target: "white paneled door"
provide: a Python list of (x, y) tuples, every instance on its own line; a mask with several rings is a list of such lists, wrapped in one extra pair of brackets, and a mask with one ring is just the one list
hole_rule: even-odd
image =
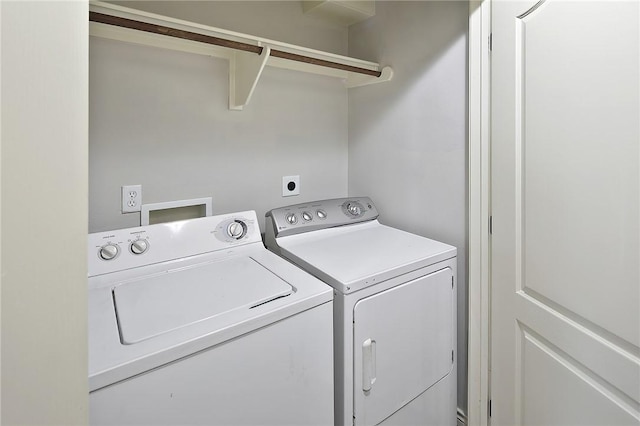
[(640, 425), (640, 218), (639, 209), (640, 187), (640, 68), (640, 3), (636, 1), (493, 1), (492, 6), (491, 212), (492, 216), (491, 257), (491, 425)]

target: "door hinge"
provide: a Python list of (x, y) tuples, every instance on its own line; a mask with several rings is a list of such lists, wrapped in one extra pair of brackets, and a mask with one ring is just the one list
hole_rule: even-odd
[(452, 355), (451, 360), (453, 364), (454, 361), (454, 350), (451, 351)]
[(492, 51), (492, 34), (491, 32), (488, 38), (488, 43), (489, 51)]
[(492, 402), (490, 399), (488, 402), (488, 416), (491, 417), (492, 415)]
[(452, 285), (452, 290), (454, 287), (454, 278), (452, 275), (451, 279)]
[(490, 216), (489, 219), (489, 234), (492, 235), (492, 216)]

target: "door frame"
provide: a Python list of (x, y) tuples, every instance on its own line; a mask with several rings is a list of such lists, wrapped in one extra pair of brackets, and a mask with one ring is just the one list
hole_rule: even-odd
[(468, 352), (467, 405), (466, 424), (476, 426), (486, 426), (489, 422), (490, 368), (490, 216), (491, 209), (490, 202), (490, 70), (491, 0), (469, 0), (468, 56), (468, 228)]

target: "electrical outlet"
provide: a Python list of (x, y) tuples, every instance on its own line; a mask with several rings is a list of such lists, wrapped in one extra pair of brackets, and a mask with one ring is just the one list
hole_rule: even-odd
[(299, 195), (300, 193), (300, 175), (294, 176), (284, 176), (282, 179), (282, 195), (283, 197)]
[(122, 187), (122, 213), (138, 212), (141, 211), (142, 199), (142, 185), (126, 185)]

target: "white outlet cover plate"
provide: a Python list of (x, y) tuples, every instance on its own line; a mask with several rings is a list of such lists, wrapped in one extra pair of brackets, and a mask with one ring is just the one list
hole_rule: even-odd
[(122, 187), (122, 213), (126, 213), (137, 212), (141, 211), (142, 201), (142, 185), (126, 185)]
[[(294, 176), (283, 176), (282, 181), (282, 196), (285, 197), (291, 196), (295, 196), (300, 194), (300, 178), (299, 174)], [(294, 189), (292, 190), (289, 189), (289, 185), (291, 182), (294, 186)]]

